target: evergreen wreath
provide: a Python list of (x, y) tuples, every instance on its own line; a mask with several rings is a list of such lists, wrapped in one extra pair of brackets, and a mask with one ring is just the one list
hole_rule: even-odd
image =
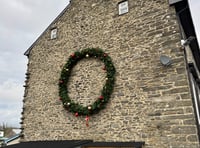
[[(98, 113), (100, 110), (105, 108), (107, 102), (108, 102), (113, 91), (115, 80), (115, 68), (110, 57), (109, 58), (108, 54), (104, 53), (102, 49), (94, 48), (88, 48), (81, 51), (76, 51), (75, 53), (71, 54), (67, 62), (64, 66), (61, 72), (61, 75), (59, 81), (59, 92), (60, 100), (62, 101), (64, 108), (71, 112), (75, 113), (75, 116), (83, 115), (87, 115), (87, 116)], [(99, 60), (103, 62), (105, 66), (102, 70), (106, 70), (107, 73), (106, 78), (106, 82), (101, 91), (101, 95), (97, 98), (95, 102), (86, 106), (84, 106), (78, 103), (71, 100), (68, 94), (68, 82), (73, 68), (82, 58), (94, 58)]]

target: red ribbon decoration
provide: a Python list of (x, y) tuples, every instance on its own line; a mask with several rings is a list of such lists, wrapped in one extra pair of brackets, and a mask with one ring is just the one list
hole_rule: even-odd
[(75, 53), (74, 53), (70, 55), (72, 56), (70, 57), (75, 57)]
[(102, 69), (105, 71), (106, 70), (106, 66), (105, 65)]
[(86, 116), (85, 121), (86, 119), (86, 125), (88, 128), (89, 124), (89, 116)]
[(102, 99), (105, 97), (101, 96), (99, 98), (100, 100), (104, 100)]

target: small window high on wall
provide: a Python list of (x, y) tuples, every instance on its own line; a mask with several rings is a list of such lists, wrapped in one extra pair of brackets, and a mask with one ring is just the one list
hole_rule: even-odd
[(52, 28), (51, 31), (51, 39), (56, 39), (57, 37), (57, 28)]
[(119, 15), (121, 15), (127, 13), (128, 13), (129, 9), (128, 4), (128, 0), (123, 0), (125, 1), (122, 1), (118, 3), (118, 7)]

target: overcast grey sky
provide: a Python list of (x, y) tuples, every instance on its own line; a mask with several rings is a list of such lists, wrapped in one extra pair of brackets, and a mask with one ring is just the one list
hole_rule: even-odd
[(27, 57), (23, 55), (23, 54), (37, 38), (55, 18), (67, 5), (69, 2), (69, 0), (10, 0), (0, 0), (0, 63), (0, 124), (4, 123), (3, 122), (13, 126), (20, 126), (20, 120), (22, 108), (22, 102), (24, 91), (23, 87), (25, 79), (25, 74), (27, 67)]
[(191, 13), (193, 18), (193, 22), (195, 27), (197, 38), (200, 45), (200, 11), (199, 13), (200, 7), (200, 0), (187, 0), (189, 1)]
[[(5, 0), (0, 0), (0, 64), (0, 124), (4, 123), (3, 122), (13, 126), (20, 126), (20, 120), (22, 108), (22, 102), (24, 91), (23, 84), (24, 86), (25, 75), (27, 62), (27, 58), (23, 54), (37, 38), (46, 28), (61, 11), (66, 7), (70, 0)], [(200, 40), (200, 17), (199, 12), (200, 4), (200, 0), (188, 0), (191, 2), (191, 6), (195, 24), (198, 33), (197, 34)]]

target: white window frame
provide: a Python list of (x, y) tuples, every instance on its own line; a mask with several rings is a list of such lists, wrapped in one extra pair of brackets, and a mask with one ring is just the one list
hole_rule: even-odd
[(129, 7), (128, 0), (124, 0), (126, 1), (119, 2), (118, 5), (118, 9), (119, 15), (125, 14), (129, 12)]
[(51, 28), (51, 39), (56, 39), (57, 37), (57, 28), (53, 28), (52, 30)]

